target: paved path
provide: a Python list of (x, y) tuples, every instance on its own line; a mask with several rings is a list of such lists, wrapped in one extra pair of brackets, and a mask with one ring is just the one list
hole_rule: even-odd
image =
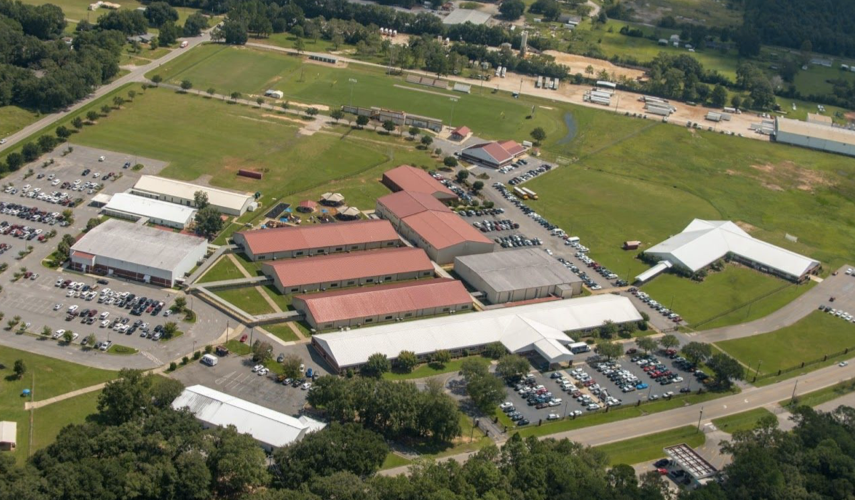
[[(820, 304), (830, 305), (855, 313), (855, 277), (847, 275), (843, 272), (838, 272), (837, 276), (831, 276), (780, 309), (762, 318), (751, 322), (699, 332), (689, 335), (699, 337), (706, 342), (717, 342), (747, 337), (753, 335), (771, 332), (792, 325), (817, 309)], [(836, 297), (834, 303), (829, 303), (828, 299), (832, 296)], [(843, 270), (851, 266), (843, 266)]]
[(189, 46), (184, 49), (175, 49), (156, 60), (146, 65), (137, 67), (128, 74), (100, 87), (87, 97), (70, 106), (65, 110), (47, 115), (43, 118), (25, 127), (21, 130), (11, 135), (6, 137), (6, 143), (0, 146), (0, 152), (6, 149), (11, 148), (21, 141), (44, 128), (53, 124), (97, 99), (128, 83), (143, 81), (146, 73), (178, 57), (194, 47), (211, 40), (208, 32), (199, 37), (184, 39), (179, 39), (179, 43), (186, 40)]
[(51, 404), (71, 398), (88, 393), (103, 389), (107, 383), (105, 382), (73, 391), (40, 401), (30, 402), (26, 402), (24, 406), (25, 410), (37, 409)]

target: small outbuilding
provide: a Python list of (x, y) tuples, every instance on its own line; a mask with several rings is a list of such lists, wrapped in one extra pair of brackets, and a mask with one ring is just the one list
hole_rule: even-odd
[(344, 203), (345, 197), (340, 193), (332, 193), (328, 192), (321, 195), (321, 203), (325, 205), (335, 207), (340, 206)]
[(622, 248), (625, 250), (634, 250), (638, 249), (641, 245), (641, 242), (636, 240), (629, 240), (624, 242)]
[(16, 445), (17, 423), (10, 421), (2, 421), (0, 424), (0, 451), (12, 451), (16, 449)]
[(472, 133), (470, 129), (466, 126), (461, 126), (451, 131), (450, 138), (456, 141), (462, 141), (468, 138)]
[(304, 213), (312, 213), (316, 210), (318, 205), (317, 202), (310, 200), (304, 200), (300, 202), (296, 208), (297, 211)]
[(354, 207), (345, 206), (341, 206), (338, 211), (338, 217), (343, 220), (356, 220), (360, 218), (360, 212), (358, 208)]

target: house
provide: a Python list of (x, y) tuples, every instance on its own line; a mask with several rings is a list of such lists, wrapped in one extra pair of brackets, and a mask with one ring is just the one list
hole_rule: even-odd
[(456, 128), (451, 131), (450, 138), (455, 141), (463, 141), (469, 137), (472, 133), (470, 129), (466, 126), (461, 126)]

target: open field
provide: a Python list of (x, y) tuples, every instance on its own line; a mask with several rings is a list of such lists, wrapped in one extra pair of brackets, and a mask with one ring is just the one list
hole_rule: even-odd
[[(781, 108), (781, 114), (788, 118), (806, 120), (808, 112), (815, 113), (819, 112), (816, 104), (801, 100), (797, 100), (776, 96), (776, 101)], [(845, 125), (849, 122), (845, 117), (849, 110), (835, 106), (825, 105), (826, 112), (821, 114), (829, 116), (839, 125)], [(796, 109), (791, 108), (794, 102), (796, 105)]]
[(653, 24), (664, 16), (672, 16), (680, 22), (693, 22), (709, 26), (733, 26), (741, 24), (742, 18), (741, 11), (730, 8), (726, 2), (715, 2), (707, 0), (635, 0), (629, 3), (629, 7), (634, 9), (634, 17), (644, 22)]
[(285, 323), (281, 323), (279, 324), (275, 324), (263, 325), (263, 329), (274, 335), (282, 340), (287, 342), (300, 340), (297, 336), (289, 326)]
[(842, 80), (851, 84), (855, 79), (855, 72), (841, 70), (839, 66), (842, 61), (835, 59), (832, 68), (816, 65), (809, 65), (809, 69), (805, 71), (803, 70), (798, 71), (795, 77), (794, 83), (802, 95), (812, 95), (831, 94), (833, 90), (833, 85), (827, 81), (832, 80)]
[[(38, 401), (45, 400), (72, 391), (110, 380), (117, 376), (116, 372), (91, 368), (6, 347), (0, 347), (0, 374), (3, 378), (3, 382), (0, 386), (0, 413), (4, 420), (11, 420), (17, 422), (17, 449), (14, 453), (19, 463), (23, 462), (29, 454), (29, 413), (24, 410), (24, 404), (27, 399), (21, 396), (23, 389), (33, 389), (33, 400)], [(41, 446), (48, 445), (60, 428), (69, 423), (77, 422), (89, 413), (84, 404), (79, 412), (70, 406), (75, 399), (65, 401), (69, 412), (36, 410), (36, 431), (34, 435), (34, 444)], [(16, 379), (12, 371), (14, 362), (19, 359), (24, 360), (27, 370), (22, 379)]]
[(244, 275), (239, 268), (235, 265), (233, 261), (227, 257), (223, 257), (202, 276), (198, 281), (200, 283), (205, 283), (218, 281), (244, 278)]
[(732, 434), (738, 431), (749, 430), (756, 428), (760, 420), (770, 416), (774, 418), (774, 414), (765, 408), (757, 408), (755, 409), (721, 418), (715, 419), (711, 422), (720, 430)]
[(214, 294), (238, 307), (247, 313), (253, 315), (269, 314), (275, 312), (273, 309), (254, 287), (246, 287), (242, 288), (216, 291)]
[[(709, 329), (732, 324), (746, 322), (763, 317), (785, 305), (812, 287), (814, 282), (803, 285), (795, 285), (773, 276), (738, 265), (730, 264), (722, 272), (710, 273), (704, 281), (700, 283), (672, 274), (662, 274), (643, 286), (643, 290), (671, 309), (678, 312), (692, 326), (737, 308), (738, 310), (709, 322), (698, 325), (698, 329)], [(756, 298), (772, 294), (750, 305), (747, 304)]]
[(662, 448), (684, 443), (694, 448), (703, 445), (706, 437), (693, 426), (686, 426), (675, 429), (654, 434), (612, 443), (594, 448), (605, 453), (608, 457), (610, 465), (624, 464), (633, 465), (661, 458), (665, 456)]
[[(798, 405), (804, 405), (814, 407), (833, 400), (855, 391), (855, 380), (847, 380), (832, 386), (807, 393), (798, 395), (795, 403)], [(779, 405), (783, 407), (791, 406), (793, 402), (792, 398), (779, 402)]]
[[(51, 0), (47, 2), (43, 0), (21, 0), (26, 4), (38, 5), (46, 3), (50, 3), (56, 5), (62, 9), (67, 19), (75, 21), (87, 20), (93, 24), (97, 22), (98, 18), (110, 11), (106, 9), (100, 9), (96, 11), (92, 11), (88, 10), (88, 6), (93, 2), (90, 0)], [(176, 6), (175, 8), (179, 14), (179, 19), (175, 24), (179, 26), (183, 26), (184, 22), (192, 13), (196, 12), (197, 9)], [(140, 7), (144, 7), (147, 3), (137, 0), (120, 1), (121, 10), (133, 10)]]
[(11, 134), (36, 121), (38, 117), (35, 113), (16, 106), (0, 106), (0, 138), (3, 138)]
[(97, 413), (97, 400), (102, 391), (98, 390), (55, 403), (35, 410), (34, 417), (34, 437), (32, 453), (53, 443), (62, 428), (70, 424), (83, 424), (89, 416)]
[[(827, 354), (832, 354), (855, 346), (855, 325), (827, 313), (816, 311), (789, 327), (770, 333), (716, 343), (718, 347), (754, 370), (762, 359), (759, 375), (773, 374), (780, 370), (796, 367), (802, 363), (821, 359)], [(812, 365), (806, 369), (817, 369), (822, 365)]]

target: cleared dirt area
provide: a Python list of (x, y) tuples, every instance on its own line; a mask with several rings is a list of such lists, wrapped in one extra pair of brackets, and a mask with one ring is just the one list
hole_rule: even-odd
[(644, 72), (639, 70), (620, 67), (615, 65), (608, 61), (572, 54), (565, 53), (552, 50), (547, 50), (544, 54), (554, 57), (557, 63), (567, 65), (570, 69), (570, 74), (581, 73), (585, 74), (585, 70), (589, 65), (593, 67), (595, 74), (597, 74), (604, 70), (614, 77), (618, 77), (623, 76), (632, 79), (643, 78)]

